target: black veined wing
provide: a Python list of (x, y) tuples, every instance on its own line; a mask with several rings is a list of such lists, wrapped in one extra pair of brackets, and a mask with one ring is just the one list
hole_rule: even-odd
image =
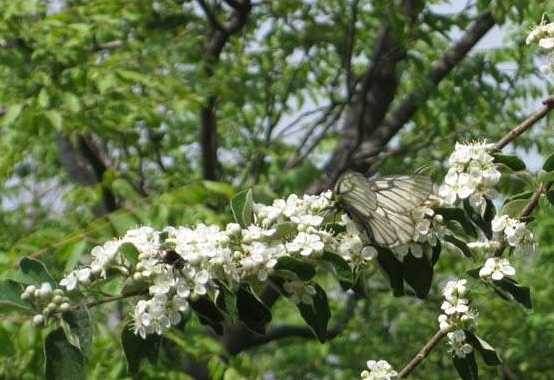
[(415, 230), (415, 226), (411, 216), (412, 210), (426, 200), (432, 192), (433, 185), (430, 178), (418, 175), (414, 176), (391, 176), (372, 179), (368, 179), (359, 173), (347, 172), (338, 180), (335, 190), (339, 204), (347, 211), (354, 221), (364, 226), (366, 230), (378, 245), (390, 247), (407, 243), (412, 240)]

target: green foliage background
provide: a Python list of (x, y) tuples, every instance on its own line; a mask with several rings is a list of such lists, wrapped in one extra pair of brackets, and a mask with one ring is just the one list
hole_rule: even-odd
[[(41, 256), (58, 280), (64, 270), (72, 269), (94, 245), (143, 223), (157, 227), (205, 222), (222, 224), (232, 219), (227, 201), (241, 188), (253, 186), (257, 201), (304, 191), (324, 176), (323, 163), (341, 136), (338, 127), (330, 128), (308, 159), (292, 169), (286, 166), (307, 126), (294, 133), (283, 128), (305, 110), (335, 102), (347, 110), (350, 100), (344, 89), (346, 74), (344, 54), (354, 3), (359, 7), (350, 73), (358, 78), (366, 71), (381, 21), (388, 18), (410, 50), (402, 65), (397, 100), (415, 88), (426, 85), (428, 68), (481, 11), (490, 9), (503, 28), (505, 40), (501, 47), (473, 51), (439, 86), (398, 136), (398, 153), (388, 156), (377, 169), (379, 173), (409, 173), (428, 163), (436, 180), (440, 182), (444, 161), (457, 140), (486, 137), (493, 141), (522, 120), (552, 87), (536, 70), (535, 51), (523, 45), (527, 31), (546, 14), (554, 12), (552, 5), (533, 1), (475, 1), (464, 11), (448, 14), (432, 11), (442, 1), (429, 1), (415, 28), (407, 29), (397, 1), (290, 0), (257, 2), (244, 29), (228, 41), (212, 75), (206, 74), (205, 45), (211, 27), (194, 1), (67, 0), (61, 12), (51, 12), (45, 0), (0, 0), (0, 152), (0, 269), (5, 275), (25, 255)], [(423, 302), (411, 297), (392, 298), (383, 276), (377, 271), (370, 279), (370, 298), (360, 302), (344, 333), (325, 345), (310, 339), (281, 340), (231, 357), (195, 319), (168, 335), (168, 346), (157, 365), (145, 365), (142, 379), (185, 379), (184, 368), (192, 362), (206, 363), (213, 378), (238, 379), (349, 379), (358, 377), (367, 359), (385, 359), (400, 368), (435, 331), (440, 303), (439, 286), (450, 276), (471, 268), (453, 253), (444, 253), (429, 301)], [(554, 215), (546, 203), (535, 221), (539, 255), (515, 259), (520, 281), (532, 287), (535, 311), (529, 312), (490, 296), (490, 292), (476, 286), (473, 296), (482, 315), (477, 329), (497, 349), (504, 360), (503, 371), (480, 366), (485, 379), (547, 380), (554, 378), (554, 307), (552, 301), (554, 294)], [(0, 321), (0, 377), (6, 379), (42, 379), (44, 331), (34, 329), (26, 317), (11, 313)], [(122, 325), (116, 322), (129, 312), (123, 305), (110, 305), (94, 311), (95, 333), (89, 365), (91, 379), (120, 379), (128, 377), (119, 341)], [(216, 93), (221, 165), (219, 181), (203, 181), (199, 163), (199, 114), (207, 98)], [(552, 152), (553, 133), (548, 119), (517, 142), (519, 153), (530, 152), (532, 161)], [(413, 374), (414, 379), (452, 379), (457, 377), (443, 345)], [(78, 151), (84, 140), (93, 143), (106, 166), (99, 177)], [(274, 323), (302, 323), (285, 300), (278, 302)], [(343, 312), (344, 296), (330, 278), (326, 283), (336, 316)], [(223, 20), (230, 10), (215, 0), (214, 13)], [(524, 184), (506, 181), (505, 190), (516, 194)], [(116, 199), (116, 210), (110, 210), (105, 201), (108, 192)], [(280, 131), (291, 136), (279, 139)]]

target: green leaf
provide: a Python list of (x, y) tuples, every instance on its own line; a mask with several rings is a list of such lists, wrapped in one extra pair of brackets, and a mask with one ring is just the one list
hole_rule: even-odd
[(440, 240), (437, 240), (436, 244), (432, 248), (432, 253), (431, 262), (433, 266), (438, 262), (442, 249), (442, 244)]
[(58, 328), (50, 333), (46, 338), (44, 345), (45, 363), (45, 379), (50, 380), (86, 379), (85, 366), (85, 358), (79, 349), (72, 345), (68, 340), (62, 328)]
[(316, 290), (316, 293), (313, 297), (313, 304), (310, 305), (302, 303), (296, 304), (303, 318), (312, 330), (317, 338), (323, 343), (327, 338), (327, 327), (331, 316), (326, 294), (324, 290), (317, 284), (313, 284)]
[(274, 268), (276, 270), (286, 270), (295, 273), (301, 280), (305, 281), (309, 281), (315, 276), (316, 272), (314, 266), (301, 260), (294, 258), (290, 256), (284, 256), (279, 258)]
[(515, 171), (519, 171), (527, 169), (525, 164), (519, 157), (512, 155), (494, 154), (494, 162), (503, 164)]
[(85, 356), (88, 354), (91, 346), (93, 334), (93, 328), (89, 312), (86, 307), (81, 307), (75, 310), (63, 313), (63, 319), (68, 325), (73, 336), (75, 336), (78, 347)]
[(504, 295), (508, 295), (507, 299), (511, 299), (519, 303), (528, 309), (532, 309), (532, 302), (530, 290), (528, 287), (524, 287), (518, 284), (515, 280), (505, 277), (499, 281), (493, 281), (494, 286), (498, 288), (503, 291)]
[(523, 199), (517, 199), (519, 200), (514, 200), (507, 203), (502, 207), (500, 214), (505, 215), (507, 215), (514, 218), (518, 218), (522, 210), (527, 206), (528, 202), (527, 200)]
[(18, 283), (14, 281), (10, 280), (4, 280), (0, 282), (0, 310), (9, 309), (16, 309), (30, 311), (32, 310), (32, 305), (22, 300), (20, 297), (23, 291), (23, 287)]
[(207, 190), (211, 192), (211, 193), (218, 194), (222, 195), (229, 199), (230, 199), (234, 196), (236, 192), (234, 187), (230, 184), (225, 182), (220, 182), (204, 180), (203, 183)]
[(79, 98), (74, 94), (66, 92), (63, 95), (63, 102), (65, 106), (66, 106), (68, 110), (74, 113), (78, 113), (80, 111), (81, 107)]
[(127, 243), (123, 243), (118, 249), (118, 252), (122, 254), (122, 256), (126, 258), (132, 265), (136, 265), (139, 261), (138, 256), (139, 256), (139, 252), (135, 245), (129, 242), (125, 242)]
[(402, 263), (398, 260), (390, 250), (384, 248), (378, 247), (378, 254), (377, 258), (381, 268), (382, 268), (389, 280), (394, 296), (398, 297), (404, 295), (403, 274), (403, 267)]
[(352, 270), (350, 266), (341, 256), (325, 251), (322, 256), (321, 259), (331, 264), (335, 272), (335, 276), (340, 282), (344, 284), (348, 284), (352, 285), (353, 279), (353, 275)]
[(433, 267), (424, 254), (421, 258), (417, 258), (410, 254), (409, 254), (404, 257), (403, 264), (403, 273), (405, 281), (414, 289), (417, 297), (423, 299), (428, 295), (432, 284), (433, 274)]
[(222, 323), (225, 319), (223, 314), (213, 302), (206, 297), (202, 297), (195, 300), (190, 300), (189, 303), (193, 311), (198, 315), (199, 319), (202, 324), (211, 326), (218, 335), (223, 335), (223, 327)]
[(276, 230), (276, 231), (272, 236), (273, 239), (278, 240), (284, 239), (291, 236), (297, 232), (297, 226), (295, 223), (285, 222), (283, 223), (276, 224), (273, 228), (277, 229)]
[(4, 127), (8, 127), (15, 122), (21, 113), (21, 112), (23, 108), (23, 104), (16, 104), (8, 107), (6, 112), (2, 118), (2, 126)]
[(478, 368), (476, 362), (474, 352), (467, 354), (464, 358), (460, 358), (456, 356), (453, 357), (453, 363), (458, 373), (463, 380), (479, 380), (478, 373)]
[(131, 324), (129, 322), (123, 329), (121, 336), (121, 342), (127, 363), (127, 367), (130, 374), (137, 374), (143, 361), (148, 360), (151, 364), (155, 364), (157, 362), (161, 340), (161, 336), (154, 334), (148, 335), (145, 340), (133, 333)]
[(539, 181), (546, 184), (550, 184), (554, 182), (554, 171), (549, 171), (551, 172), (541, 172), (538, 178)]
[(61, 115), (58, 111), (52, 110), (47, 111), (43, 114), (50, 123), (52, 127), (58, 131), (62, 130), (63, 123), (63, 119)]
[(36, 285), (40, 285), (42, 283), (47, 282), (51, 284), (54, 289), (58, 285), (49, 273), (44, 265), (41, 261), (28, 257), (24, 257), (19, 264), (20, 270), (15, 276), (17, 281), (28, 285), (32, 284)]
[(241, 287), (237, 293), (236, 302), (239, 318), (249, 329), (261, 335), (265, 334), (267, 324), (271, 321), (272, 317), (270, 310), (247, 289), (245, 287)]
[(50, 100), (50, 98), (46, 89), (44, 88), (42, 88), (38, 96), (38, 104), (41, 108), (45, 109), (48, 107)]
[(131, 276), (124, 281), (121, 293), (123, 295), (139, 294), (144, 292), (146, 294), (150, 284), (148, 281), (142, 280), (134, 280)]
[(225, 312), (229, 320), (236, 321), (239, 317), (237, 306), (237, 298), (235, 294), (222, 285), (219, 285), (219, 292), (216, 299), (216, 303), (217, 307)]
[(252, 189), (240, 191), (235, 197), (231, 198), (231, 209), (234, 217), (237, 223), (244, 227), (253, 223), (253, 202)]
[(444, 240), (452, 244), (460, 250), (464, 256), (465, 256), (472, 259), (473, 255), (470, 249), (465, 242), (457, 238), (452, 235), (444, 235)]
[(434, 211), (443, 216), (444, 220), (449, 221), (453, 220), (459, 222), (463, 229), (465, 233), (473, 237), (477, 237), (477, 231), (475, 227), (471, 221), (463, 210), (459, 208), (439, 208)]
[(547, 192), (546, 196), (551, 205), (554, 205), (554, 190), (551, 190)]
[(491, 222), (494, 217), (496, 213), (496, 210), (493, 203), (488, 199), (486, 199), (486, 203), (485, 210), (483, 216), (472, 207), (469, 201), (469, 199), (465, 199), (463, 203), (464, 209), (471, 220), (481, 229), (488, 239), (492, 239), (492, 231)]
[(549, 172), (552, 171), (554, 171), (554, 154), (552, 154), (546, 159), (543, 165), (542, 169)]
[(481, 338), (469, 331), (465, 331), (467, 341), (476, 350), (480, 353), (485, 363), (490, 366), (495, 366), (501, 364), (501, 360), (498, 355), (494, 348), (487, 342)]

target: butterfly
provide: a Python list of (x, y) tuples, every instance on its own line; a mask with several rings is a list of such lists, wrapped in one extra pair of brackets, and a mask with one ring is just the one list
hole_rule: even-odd
[(430, 178), (422, 175), (406, 176), (388, 176), (369, 179), (360, 173), (349, 171), (341, 176), (336, 184), (334, 192), (337, 203), (356, 223), (364, 228), (368, 235), (377, 245), (390, 248), (408, 243), (413, 239), (415, 231), (415, 223), (411, 216), (413, 210), (429, 198), (433, 190), (433, 184)]

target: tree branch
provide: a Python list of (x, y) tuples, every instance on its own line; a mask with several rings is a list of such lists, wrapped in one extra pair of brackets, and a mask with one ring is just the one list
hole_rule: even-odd
[[(202, 157), (202, 169), (204, 178), (210, 180), (216, 180), (218, 177), (218, 163), (217, 150), (218, 146), (217, 137), (217, 127), (216, 110), (217, 98), (215, 94), (211, 94), (202, 108), (201, 113), (201, 120), (200, 141)], [(214, 67), (219, 61), (222, 50), (230, 37), (241, 30), (245, 26), (252, 7), (250, 0), (246, 0), (235, 8), (232, 13), (230, 21), (227, 25), (215, 29), (212, 34), (207, 43), (205, 57), (206, 60), (204, 70), (207, 78), (211, 78), (214, 73)]]
[(212, 28), (216, 30), (224, 31), (224, 28), (218, 20), (216, 16), (210, 8), (208, 4), (207, 4), (205, 0), (197, 0), (197, 2), (202, 9), (208, 20)]
[(524, 121), (516, 127), (511, 130), (511, 131), (495, 144), (495, 149), (500, 150), (509, 144), (519, 136), (531, 127), (537, 122), (546, 116), (554, 107), (554, 96), (550, 96), (542, 102), (544, 106), (536, 112), (530, 116)]
[(405, 378), (422, 362), (437, 345), (448, 333), (450, 331), (448, 330), (440, 330), (435, 333), (431, 338), (422, 348), (410, 362), (399, 372), (398, 377), (401, 378)]
[(392, 111), (388, 114), (381, 126), (377, 128), (360, 150), (360, 154), (366, 157), (375, 155), (406, 125), (424, 102), (427, 101), (440, 82), (466, 57), (469, 52), (495, 24), (495, 20), (490, 12), (485, 12), (475, 19), (461, 39), (454, 44), (451, 48), (447, 50), (443, 57), (434, 64), (429, 74), (427, 84), (422, 87), (418, 88), (406, 96), (404, 100)]
[[(355, 96), (351, 109), (345, 120), (341, 140), (335, 149), (331, 158), (326, 165), (326, 171), (328, 175), (328, 188), (352, 162), (352, 157), (362, 143), (381, 123), (390, 105), (394, 99), (398, 85), (397, 66), (406, 56), (406, 47), (393, 28), (389, 20), (383, 20), (371, 59), (371, 63), (363, 77), (359, 93)], [(404, 0), (403, 5), (403, 14), (408, 19), (407, 23), (411, 28), (424, 6), (424, 1), (412, 0)]]

